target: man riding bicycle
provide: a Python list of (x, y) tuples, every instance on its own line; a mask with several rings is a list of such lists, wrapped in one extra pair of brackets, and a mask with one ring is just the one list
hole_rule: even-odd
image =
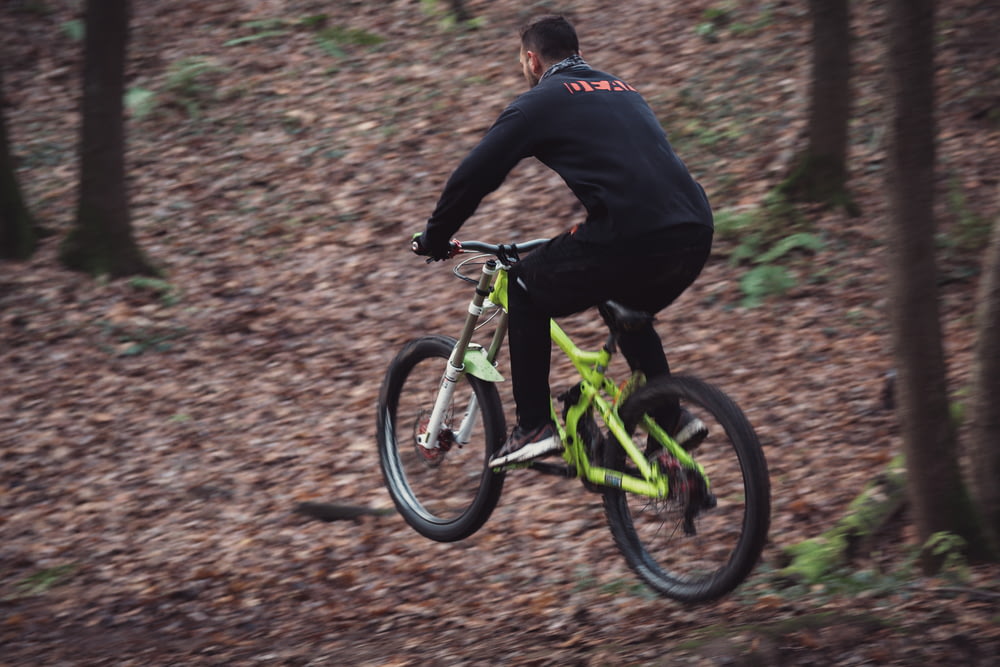
[[(533, 21), (521, 30), (520, 64), (530, 89), (508, 105), (481, 141), (452, 173), (423, 233), (414, 240), (417, 252), (439, 260), (449, 258), (451, 238), (489, 193), (497, 189), (518, 162), (532, 155), (559, 174), (588, 211), (585, 221), (526, 256), (512, 268), (508, 299), (511, 374), (518, 421), (507, 442), (489, 464), (494, 467), (528, 460), (561, 450), (558, 432), (551, 420), (548, 377), (551, 357), (549, 318), (569, 315), (610, 301), (653, 314), (671, 304), (698, 276), (710, 253), (714, 219), (704, 191), (674, 152), (657, 118), (639, 93), (626, 82), (590, 67), (580, 56), (576, 29), (562, 16), (544, 16)], [(652, 378), (671, 372), (659, 337), (649, 322), (619, 335), (619, 346), (630, 367)], [(704, 437), (704, 425), (673, 403), (655, 417), (682, 445), (693, 447)]]

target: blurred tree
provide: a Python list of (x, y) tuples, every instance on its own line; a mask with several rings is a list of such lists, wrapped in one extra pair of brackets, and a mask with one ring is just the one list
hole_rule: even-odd
[(86, 0), (85, 7), (84, 67), (79, 198), (75, 225), (61, 247), (60, 258), (67, 267), (96, 275), (107, 274), (114, 276), (156, 273), (133, 239), (128, 203), (125, 173), (125, 140), (123, 107), (125, 58), (129, 15), (128, 0)]
[(848, 127), (851, 103), (850, 80), (850, 20), (848, 0), (809, 0), (809, 6), (812, 23), (812, 67), (807, 146), (794, 160), (790, 174), (779, 187), (779, 191), (794, 200), (820, 202), (836, 206), (843, 206), (852, 214), (859, 213), (847, 190), (847, 164)]
[(14, 164), (10, 150), (3, 110), (4, 104), (2, 70), (0, 70), (0, 258), (9, 259), (23, 259), (28, 257), (34, 252), (40, 232), (24, 202), (17, 180)]
[(1000, 555), (1000, 220), (996, 220), (993, 227), (992, 238), (986, 255), (978, 296), (976, 362), (970, 438), (968, 450), (970, 463), (970, 488), (983, 522), (983, 526), (995, 554)]
[[(898, 371), (897, 402), (907, 467), (908, 494), (919, 538), (925, 543), (936, 532), (951, 532), (965, 539), (973, 556), (982, 557), (989, 553), (978, 517), (963, 481), (959, 464), (957, 428), (951, 417), (941, 330), (938, 291), (938, 273), (935, 260), (934, 177), (935, 149), (934, 92), (934, 0), (889, 0), (888, 84), (892, 106), (888, 178), (890, 246), (890, 298), (892, 306), (892, 337)], [(992, 403), (994, 411), (1000, 396), (994, 395)]]

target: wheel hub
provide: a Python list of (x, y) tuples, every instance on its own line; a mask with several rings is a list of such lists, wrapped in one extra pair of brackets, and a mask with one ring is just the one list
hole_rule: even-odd
[(443, 423), (436, 439), (436, 446), (432, 447), (424, 445), (431, 440), (426, 436), (430, 420), (428, 411), (423, 411), (415, 421), (413, 443), (420, 458), (429, 465), (437, 467), (455, 443), (454, 434), (447, 421)]

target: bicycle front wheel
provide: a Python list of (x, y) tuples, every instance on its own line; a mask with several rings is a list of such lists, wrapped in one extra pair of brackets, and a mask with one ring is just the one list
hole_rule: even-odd
[(445, 336), (429, 336), (410, 341), (389, 365), (381, 388), (377, 420), (377, 435), (382, 474), (396, 507), (408, 524), (425, 537), (444, 542), (460, 540), (472, 534), (485, 523), (499, 500), (505, 474), (491, 471), (487, 465), (489, 459), (502, 445), (505, 435), (505, 424), (501, 402), (495, 385), (467, 374), (460, 376), (438, 434), (429, 439), (436, 447), (426, 447), (417, 439), (423, 436), (425, 442), (429, 419), (442, 383), (442, 376), (456, 340)]
[[(770, 486), (765, 459), (755, 432), (738, 406), (721, 391), (694, 377), (673, 376), (652, 381), (635, 392), (620, 408), (619, 415), (640, 451), (646, 451), (650, 461), (666, 470), (672, 486), (667, 499), (656, 499), (609, 488), (604, 491), (605, 512), (615, 539), (631, 568), (653, 589), (667, 597), (686, 602), (707, 602), (729, 593), (747, 577), (758, 560), (767, 539), (770, 516)], [(709, 434), (691, 454), (704, 469), (711, 486), (707, 488), (699, 474), (684, 468), (663, 448), (650, 446), (642, 419), (645, 414), (658, 415), (667, 401), (678, 399), (692, 415), (704, 421)], [(613, 439), (605, 449), (606, 467), (636, 474), (635, 466)]]

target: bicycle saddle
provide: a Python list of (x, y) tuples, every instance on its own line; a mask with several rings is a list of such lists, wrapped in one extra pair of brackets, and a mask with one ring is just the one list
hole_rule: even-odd
[(655, 317), (647, 312), (630, 308), (614, 301), (608, 301), (598, 306), (600, 314), (611, 330), (617, 332), (630, 332), (637, 331), (649, 325)]

